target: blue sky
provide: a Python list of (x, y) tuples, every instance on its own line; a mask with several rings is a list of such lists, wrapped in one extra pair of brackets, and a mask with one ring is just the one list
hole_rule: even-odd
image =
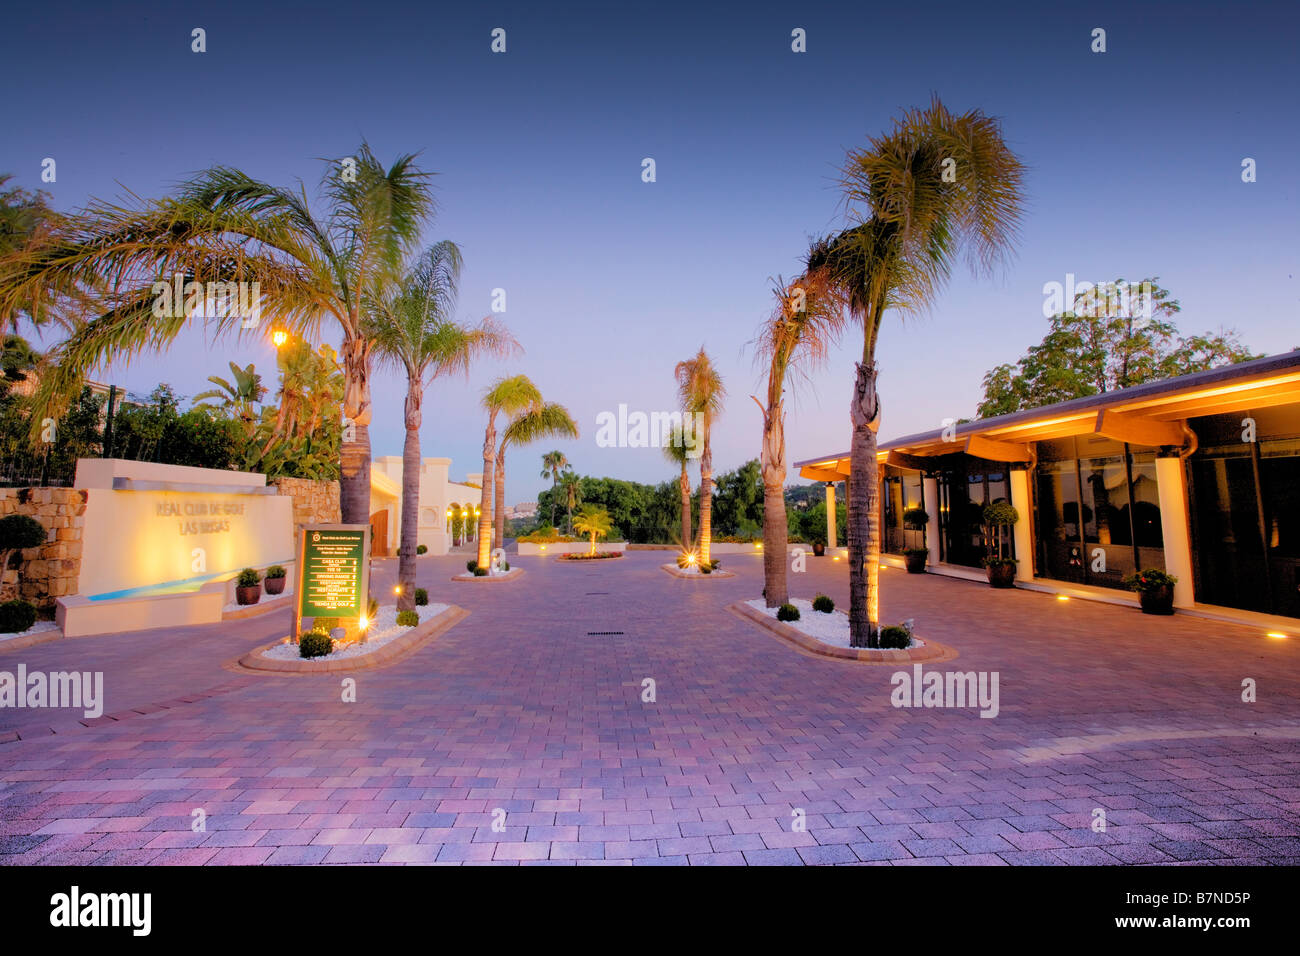
[[(207, 165), (230, 164), (273, 183), (318, 182), (322, 157), (347, 156), (364, 137), (383, 160), (414, 150), (436, 177), (440, 210), (425, 239), (458, 241), (466, 257), (459, 316), (470, 321), (489, 314), (493, 288), (507, 290), (505, 320), (527, 351), (518, 361), (481, 363), (469, 378), (436, 382), (426, 395), (423, 453), (453, 457), (453, 477), (480, 470), (480, 391), (498, 375), (523, 371), (579, 420), (582, 438), (514, 451), (508, 464), (508, 501), (535, 498), (542, 452), (559, 446), (581, 473), (659, 482), (672, 475), (658, 450), (597, 448), (595, 416), (620, 404), (647, 411), (673, 408), (673, 364), (704, 346), (716, 359), (731, 395), (713, 438), (717, 472), (758, 456), (760, 377), (747, 346), (769, 304), (770, 277), (794, 274), (809, 238), (845, 225), (835, 175), (845, 153), (936, 92), (954, 110), (979, 108), (1002, 119), (1006, 138), (1028, 166), (1025, 223), (1015, 262), (992, 280), (957, 273), (924, 318), (889, 318), (879, 346), (884, 438), (937, 427), (943, 418), (973, 415), (984, 373), (1042, 338), (1044, 282), (1156, 275), (1184, 307), (1178, 322), (1186, 332), (1234, 326), (1258, 353), (1300, 346), (1300, 217), (1295, 197), (1300, 174), (1300, 12), (1286, 4), (925, 4), (902, 9), (819, 3), (597, 5), (223, 4), (28, 4), (0, 18), (0, 54), (18, 94), (6, 97), (0, 167), (27, 188), (46, 187), (61, 210), (128, 190), (151, 197)], [(273, 348), (263, 341), (211, 341), (194, 328), (162, 358), (116, 362), (95, 377), (145, 392), (161, 379), (192, 395), (232, 360), (274, 374)], [(855, 332), (795, 398), (786, 428), (791, 461), (847, 448), (847, 404), (861, 336)], [(377, 375), (374, 454), (400, 454), (402, 382)], [(40, 183), (42, 158), (57, 159), (57, 183)], [(493, 27), (507, 30), (507, 53), (489, 51)], [(192, 28), (207, 30), (207, 53), (190, 52)], [(1257, 160), (1258, 182), (1241, 182), (1242, 158)], [(1107, 53), (1090, 52), (1093, 28), (1106, 29)], [(793, 28), (807, 30), (807, 53), (790, 51)], [(642, 158), (655, 158), (657, 182), (641, 182)]]

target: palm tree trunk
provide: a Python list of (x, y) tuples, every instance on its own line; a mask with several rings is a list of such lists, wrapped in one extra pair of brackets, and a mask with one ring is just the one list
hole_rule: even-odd
[(341, 516), (343, 524), (368, 525), (370, 513), (370, 491), (371, 451), (368, 429), (371, 413), (369, 381), (369, 346), (365, 339), (351, 338), (342, 345), (345, 380), (343, 411), (352, 426), (345, 431), (341, 446), (340, 483)]
[(777, 607), (789, 601), (786, 560), (788, 540), (788, 528), (784, 497), (784, 483), (786, 474), (783, 409), (779, 402), (764, 411), (764, 428), (761, 452), (761, 465), (764, 490), (763, 534), (764, 592), (767, 607)]
[(691, 495), (690, 482), (686, 464), (683, 461), (679, 483), (681, 498), (681, 545), (686, 550), (690, 550), (692, 542), (691, 531)]
[(494, 488), (495, 438), (494, 415), (488, 422), (483, 449), (483, 483), (481, 491), (480, 513), (478, 524), (477, 561), (480, 567), (487, 568), (490, 560), (490, 547), (492, 527), (492, 511)]
[(709, 431), (709, 423), (706, 423), (701, 466), (700, 511), (699, 518), (700, 541), (699, 558), (702, 565), (710, 562), (711, 528), (712, 469), (711, 460), (711, 445)]
[(494, 479), (495, 489), (494, 533), (493, 548), (503, 548), (505, 494), (504, 489), (504, 466), (505, 446), (504, 441), (496, 457), (496, 467)]
[(858, 364), (854, 395), (851, 405), (852, 436), (851, 445), (851, 479), (848, 490), (848, 534), (850, 597), (850, 644), (855, 647), (878, 647), (879, 619), (879, 560), (880, 556), (879, 491), (876, 432), (879, 422), (879, 401), (876, 389), (876, 365), (871, 361)]
[(553, 491), (550, 504), (551, 503), (550, 525), (553, 529), (555, 520), (556, 498), (558, 495), (558, 475), (553, 473)]
[(409, 382), (405, 406), (405, 421), (406, 433), (403, 454), (402, 491), (398, 580), (401, 589), (398, 596), (397, 607), (399, 611), (415, 609), (415, 598), (420, 477), (420, 443), (419, 430), (422, 423), (421, 396), (421, 382), (417, 379)]

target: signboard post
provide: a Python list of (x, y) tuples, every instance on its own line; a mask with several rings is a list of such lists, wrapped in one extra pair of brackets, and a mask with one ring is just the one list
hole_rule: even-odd
[(321, 524), (304, 526), (301, 531), (298, 552), (298, 583), (292, 639), (297, 644), (303, 617), (334, 617), (346, 619), (360, 619), (367, 611), (369, 589), (370, 525)]

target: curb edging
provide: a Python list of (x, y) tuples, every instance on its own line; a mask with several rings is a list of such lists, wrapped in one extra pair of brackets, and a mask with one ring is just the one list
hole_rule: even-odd
[(924, 645), (918, 648), (904, 649), (842, 648), (828, 645), (784, 623), (771, 618), (742, 601), (726, 606), (728, 610), (762, 627), (772, 635), (809, 653), (828, 658), (868, 664), (901, 664), (926, 662), (937, 663), (953, 659), (960, 656), (955, 649), (928, 639)]

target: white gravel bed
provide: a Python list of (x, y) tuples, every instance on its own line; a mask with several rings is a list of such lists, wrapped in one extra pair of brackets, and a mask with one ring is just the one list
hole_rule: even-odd
[(38, 621), (33, 626), (22, 632), (12, 632), (0, 633), (0, 642), (11, 639), (28, 636), (53, 630), (58, 630), (58, 626), (56, 622), (52, 621)]
[[(848, 615), (837, 608), (829, 614), (813, 610), (811, 601), (792, 597), (790, 603), (800, 610), (799, 620), (781, 622), (827, 645), (842, 648), (850, 648), (850, 632)], [(775, 620), (777, 615), (778, 607), (769, 608), (765, 606), (765, 600), (761, 598), (747, 601), (747, 604)], [(909, 648), (924, 646), (924, 642), (914, 636)]]
[[(333, 660), (355, 658), (375, 651), (414, 629), (396, 624), (397, 610), (395, 604), (379, 607), (376, 618), (369, 627), (365, 643), (353, 643), (322, 657), (311, 658), (311, 660)], [(262, 656), (272, 659), (283, 660), (301, 659), (298, 645), (291, 642), (276, 645), (262, 652)], [(447, 610), (451, 605), (433, 603), (414, 608), (422, 624)]]

